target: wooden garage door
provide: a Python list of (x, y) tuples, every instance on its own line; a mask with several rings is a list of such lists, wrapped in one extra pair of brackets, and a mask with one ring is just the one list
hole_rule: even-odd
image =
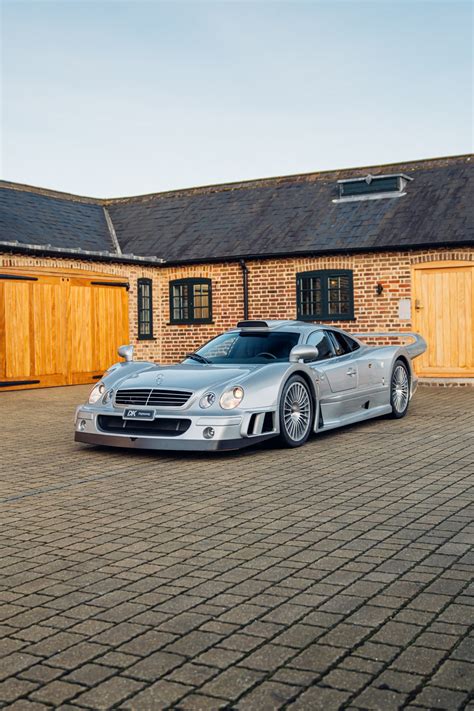
[(5, 390), (93, 382), (113, 363), (117, 361), (117, 347), (129, 341), (127, 282), (98, 277), (88, 277), (53, 274), (7, 272), (3, 269), (0, 273), (0, 389)]
[(419, 375), (429, 377), (474, 377), (474, 265), (468, 263), (454, 264), (440, 263), (417, 267), (414, 271), (413, 323), (415, 330), (423, 335), (428, 345), (427, 351), (414, 361), (416, 370)]

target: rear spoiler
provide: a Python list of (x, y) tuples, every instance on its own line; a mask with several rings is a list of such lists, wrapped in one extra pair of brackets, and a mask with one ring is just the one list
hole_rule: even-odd
[(410, 358), (413, 359), (419, 356), (425, 352), (427, 347), (426, 341), (424, 339), (420, 334), (413, 332), (376, 332), (372, 333), (352, 334), (357, 338), (363, 339), (368, 338), (397, 337), (410, 338), (413, 342), (403, 345), (407, 351)]

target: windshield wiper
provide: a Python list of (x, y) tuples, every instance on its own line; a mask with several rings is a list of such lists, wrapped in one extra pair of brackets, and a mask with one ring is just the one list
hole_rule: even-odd
[(188, 353), (187, 355), (186, 353), (186, 358), (190, 358), (195, 360), (198, 362), (205, 364), (211, 364), (211, 361), (201, 355), (197, 353)]

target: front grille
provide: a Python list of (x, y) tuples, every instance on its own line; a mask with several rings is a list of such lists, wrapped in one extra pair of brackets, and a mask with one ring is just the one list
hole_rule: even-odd
[(99, 415), (98, 420), (98, 427), (103, 431), (111, 433), (124, 434), (129, 434), (130, 436), (151, 435), (173, 437), (181, 435), (187, 431), (191, 424), (191, 419), (159, 418), (149, 421), (125, 420), (118, 416), (103, 415)]
[(180, 407), (186, 404), (192, 395), (191, 391), (160, 389), (121, 389), (117, 391), (115, 401), (116, 405), (120, 405), (167, 407)]

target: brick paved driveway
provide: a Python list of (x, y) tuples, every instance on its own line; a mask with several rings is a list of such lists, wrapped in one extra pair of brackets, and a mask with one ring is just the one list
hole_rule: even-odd
[(93, 448), (73, 443), (73, 405), (84, 398), (87, 387), (1, 394), (1, 585), (0, 700), (11, 709), (77, 708), (178, 709), (319, 709), (466, 708), (472, 680), (473, 647), (468, 628), (473, 619), (469, 583), (473, 568), (472, 540), (473, 429), (467, 413), (474, 410), (474, 390), (425, 388), (418, 392), (408, 417), (400, 421), (378, 420), (315, 438), (304, 448), (292, 451), (265, 448), (220, 455), (165, 455)]

